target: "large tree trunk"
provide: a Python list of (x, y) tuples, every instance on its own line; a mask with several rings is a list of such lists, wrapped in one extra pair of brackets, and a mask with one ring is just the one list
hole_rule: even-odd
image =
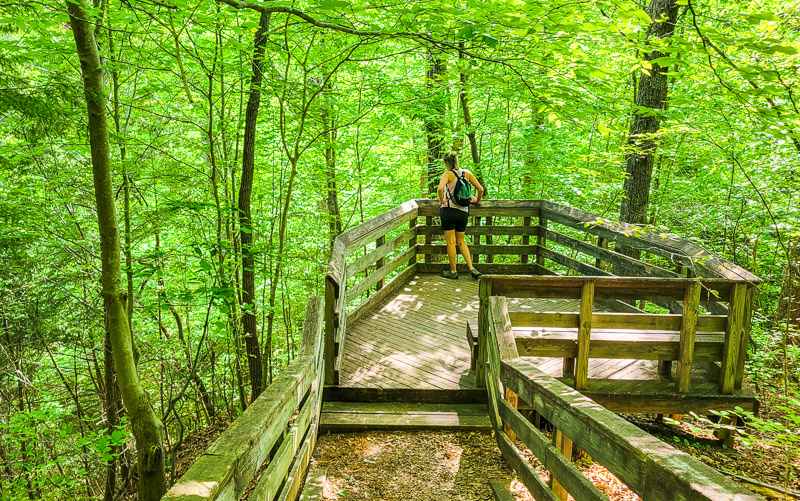
[(138, 453), (139, 499), (143, 501), (155, 501), (160, 499), (166, 491), (166, 484), (162, 438), (162, 424), (154, 412), (150, 402), (140, 383), (135, 364), (125, 303), (126, 299), (121, 284), (120, 241), (111, 176), (108, 129), (105, 107), (105, 93), (101, 63), (92, 27), (93, 23), (86, 11), (85, 0), (71, 0), (66, 3), (82, 71), (88, 115), (89, 134), (101, 248), (102, 271), (101, 276), (102, 294), (108, 318), (108, 324), (115, 368), (124, 405), (132, 426)]
[[(644, 73), (639, 80), (635, 103), (637, 107), (649, 108), (656, 112), (644, 114), (637, 108), (633, 115), (629, 133), (626, 176), (624, 183), (624, 196), (621, 207), (620, 221), (641, 224), (647, 221), (650, 188), (657, 142), (657, 133), (660, 127), (660, 116), (658, 112), (666, 108), (668, 89), (667, 68), (653, 63), (648, 75)], [(661, 39), (673, 36), (678, 9), (676, 0), (651, 0), (648, 13), (653, 20), (648, 32), (648, 37)], [(656, 49), (645, 54), (645, 61), (651, 61), (666, 55)]]
[[(484, 198), (487, 194), (487, 189), (482, 174), (482, 170), (480, 166), (480, 156), (475, 131), (472, 125), (471, 115), (469, 107), (469, 99), (467, 90), (468, 82), (468, 78), (466, 74), (461, 71), (460, 78), (462, 88), (460, 94), (460, 102), (463, 114), (466, 135), (469, 141), (471, 154), (473, 165), (473, 172), (481, 185), (484, 187)], [(459, 42), (459, 58), (464, 60), (464, 42)]]
[(252, 251), (253, 237), (251, 214), (251, 197), (253, 184), (256, 129), (261, 96), (261, 86), (263, 79), (264, 54), (270, 18), (270, 13), (260, 13), (259, 27), (254, 36), (254, 49), (250, 91), (245, 114), (245, 129), (243, 141), (242, 170), (238, 201), (242, 258), (242, 325), (249, 370), (252, 394), (251, 401), (255, 400), (260, 394), (263, 388), (262, 360), (257, 333), (257, 321), (255, 305), (255, 264)]
[(443, 168), (439, 161), (442, 157), (442, 146), (444, 142), (444, 129), (443, 120), (445, 113), (445, 96), (441, 89), (445, 71), (445, 66), (439, 55), (431, 52), (429, 56), (428, 67), (426, 74), (426, 85), (430, 94), (427, 115), (424, 122), (427, 142), (427, 178), (428, 194), (434, 194), (438, 186), (439, 176)]

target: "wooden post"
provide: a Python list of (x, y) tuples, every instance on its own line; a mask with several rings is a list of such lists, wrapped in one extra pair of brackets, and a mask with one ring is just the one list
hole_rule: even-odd
[[(558, 429), (553, 429), (553, 444), (560, 453), (566, 457), (568, 461), (572, 461), (572, 440), (565, 435)], [(561, 501), (566, 501), (568, 498), (568, 493), (561, 485), (553, 475), (551, 471), (550, 484), (551, 489), (557, 498)]]
[[(480, 245), (481, 240), (481, 236), (478, 234), (473, 234), (472, 242), (474, 246)], [(479, 227), (481, 222), (481, 216), (474, 216), (473, 226)], [(480, 254), (473, 253), (472, 256), (473, 264), (477, 264), (480, 260)]]
[(492, 282), (490, 278), (483, 276), (479, 282), (479, 300), (478, 323), (478, 341), (476, 365), (476, 386), (482, 388), (486, 388), (486, 363), (488, 358), (487, 347), (487, 337), (491, 328), (489, 324), (489, 313)]
[[(542, 216), (539, 216), (539, 230), (537, 238), (537, 244), (539, 247), (546, 248), (546, 242), (547, 242), (545, 234), (546, 230), (547, 230), (548, 220)], [(536, 260), (536, 264), (540, 266), (544, 266), (544, 256), (537, 252)]]
[[(489, 335), (494, 336), (496, 340), (498, 348), (498, 352), (501, 360), (510, 359), (514, 359), (519, 356), (508, 311), (507, 302), (505, 297), (491, 297), (490, 301), (492, 324), (492, 328)], [(518, 395), (512, 390), (505, 388), (505, 399), (513, 408), (518, 409)], [(516, 439), (516, 433), (504, 422), (503, 429), (506, 434), (512, 441)]]
[[(597, 241), (596, 245), (601, 248), (608, 249), (608, 239), (601, 237), (597, 237)], [(595, 267), (604, 270), (606, 269), (606, 262), (598, 257), (596, 258)]]
[[(491, 233), (488, 233), (485, 238), (486, 244), (491, 246), (493, 243), (493, 237)], [(493, 216), (486, 216), (486, 226), (491, 227), (493, 223)], [(486, 257), (486, 263), (494, 263), (494, 255), (488, 254)]]
[[(408, 245), (409, 249), (414, 248), (417, 244), (417, 236), (418, 234), (416, 230), (414, 237), (410, 240)], [(411, 219), (409, 223), (409, 229), (416, 229), (417, 225), (417, 217)], [(416, 253), (409, 259), (409, 266), (415, 265), (417, 261), (417, 257)]]
[[(378, 249), (385, 244), (385, 235), (380, 237), (376, 241), (376, 249)], [(382, 257), (376, 261), (376, 271), (385, 265), (385, 259), (386, 258)], [(380, 290), (385, 284), (385, 278), (381, 278), (376, 285), (376, 292)]]
[(691, 379), (691, 371), (696, 330), (699, 311), (699, 303), (701, 291), (701, 283), (698, 281), (693, 281), (686, 289), (683, 304), (683, 309), (680, 334), (679, 355), (676, 374), (676, 390), (680, 393), (688, 393), (690, 389)]
[(739, 363), (739, 355), (741, 344), (741, 340), (744, 335), (745, 323), (744, 317), (747, 312), (747, 283), (736, 283), (731, 290), (725, 336), (722, 362), (719, 381), (720, 393), (725, 394), (732, 394), (735, 384), (736, 374)]
[[(425, 245), (432, 245), (432, 235), (428, 233), (425, 237)], [(426, 216), (426, 226), (431, 227), (433, 226), (433, 216)], [(424, 263), (430, 263), (432, 262), (431, 258), (431, 254), (424, 254)]]
[(330, 385), (334, 384), (335, 334), (338, 323), (338, 316), (336, 310), (337, 300), (334, 285), (328, 276), (325, 282), (325, 327), (324, 350), (325, 384)]
[(593, 280), (589, 280), (584, 282), (581, 288), (581, 295), (579, 315), (578, 346), (577, 357), (575, 367), (575, 389), (581, 391), (587, 389), (588, 375), (588, 367), (591, 327), (595, 285)]
[[(734, 447), (736, 431), (726, 428), (719, 428), (714, 430), (713, 434), (723, 445), (729, 449), (733, 449)], [(737, 417), (720, 416), (718, 423), (720, 425), (730, 425), (734, 426), (739, 422)]]
[[(531, 217), (527, 216), (522, 218), (522, 227), (530, 227)], [(530, 245), (530, 238), (527, 234), (522, 236), (522, 245)], [(523, 254), (520, 262), (523, 264), (527, 264), (529, 255)]]
[(755, 292), (755, 286), (748, 284), (745, 302), (745, 310), (743, 314), (743, 327), (739, 350), (739, 357), (735, 374), (734, 383), (734, 389), (741, 389), (743, 381), (744, 366), (746, 361), (750, 330), (751, 328), (753, 307)]

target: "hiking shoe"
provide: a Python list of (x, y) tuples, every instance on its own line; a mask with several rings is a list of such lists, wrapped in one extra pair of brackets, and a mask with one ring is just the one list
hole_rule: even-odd
[(458, 279), (458, 273), (454, 271), (446, 270), (441, 273), (442, 277), (450, 279)]
[(482, 275), (482, 273), (477, 270), (478, 269), (473, 268), (471, 270), (470, 268), (470, 273), (473, 279), (479, 279)]

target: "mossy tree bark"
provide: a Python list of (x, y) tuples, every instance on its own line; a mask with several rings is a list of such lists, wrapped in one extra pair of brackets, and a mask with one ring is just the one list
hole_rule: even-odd
[(430, 93), (427, 115), (424, 124), (427, 141), (427, 184), (428, 194), (435, 194), (439, 180), (439, 176), (445, 167), (438, 162), (442, 157), (442, 147), (444, 143), (444, 126), (443, 121), (446, 111), (446, 99), (442, 85), (445, 73), (445, 64), (440, 55), (430, 52), (428, 60), (428, 68), (426, 72), (426, 85)]
[[(624, 197), (621, 204), (620, 221), (641, 224), (647, 221), (650, 188), (656, 149), (658, 145), (657, 136), (661, 122), (660, 111), (666, 109), (668, 91), (667, 68), (652, 62), (652, 67), (639, 79), (635, 102), (636, 108), (633, 115), (629, 133), (626, 178), (624, 182)], [(648, 38), (652, 40), (671, 37), (674, 33), (678, 9), (677, 0), (651, 0), (648, 12), (653, 21), (648, 31)], [(666, 55), (656, 47), (644, 54), (644, 59), (649, 62)], [(653, 110), (646, 113), (641, 112), (646, 108)]]
[(120, 392), (133, 429), (138, 455), (139, 499), (143, 501), (154, 501), (160, 499), (166, 491), (166, 485), (162, 436), (162, 424), (156, 415), (148, 397), (140, 383), (135, 363), (126, 308), (126, 298), (121, 285), (120, 240), (112, 185), (109, 142), (102, 68), (93, 28), (94, 23), (88, 15), (85, 0), (71, 0), (66, 3), (82, 72), (87, 106), (89, 134), (101, 248), (102, 271), (101, 276), (102, 294), (108, 318), (108, 326), (114, 361)]

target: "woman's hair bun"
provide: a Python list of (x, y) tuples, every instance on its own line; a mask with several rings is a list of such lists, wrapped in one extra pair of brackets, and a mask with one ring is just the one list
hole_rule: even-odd
[(457, 167), (458, 165), (458, 153), (455, 151), (450, 151), (446, 153), (445, 153), (443, 157), (443, 160), (447, 163), (453, 166), (453, 168)]

